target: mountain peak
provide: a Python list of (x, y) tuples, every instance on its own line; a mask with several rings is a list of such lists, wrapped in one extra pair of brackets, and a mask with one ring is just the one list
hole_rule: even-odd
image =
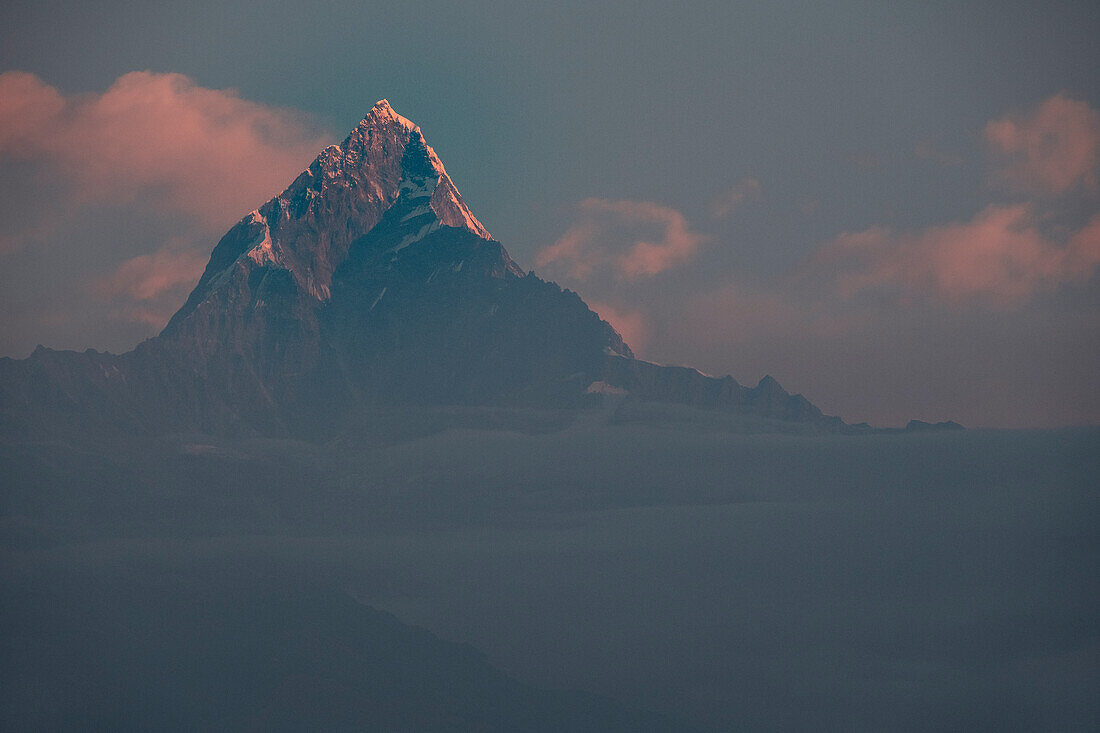
[(843, 429), (839, 418), (828, 418), (799, 395), (789, 396), (770, 375), (752, 389), (684, 367), (664, 367), (635, 359), (620, 335), (576, 294), (524, 272), (470, 211), (418, 126), (400, 115), (383, 98), (339, 145), (330, 145), (279, 194), (241, 219), (217, 244), (195, 289), (160, 334), (124, 356), (38, 350), (23, 364), (0, 359), (0, 421), (18, 404), (47, 417), (85, 409), (89, 421), (169, 430), (208, 429), (310, 434), (372, 418), (374, 407), (400, 405), (583, 406), (607, 398), (679, 403)]
[[(373, 230), (384, 219), (395, 219), (393, 252), (400, 252), (442, 228), (462, 229), (488, 242), (493, 238), (466, 205), (436, 153), (426, 142), (418, 125), (395, 112), (386, 99), (380, 99), (340, 144), (326, 147), (309, 166), (284, 191), (240, 220), (219, 242), (198, 285), (164, 330), (177, 332), (196, 309), (223, 288), (236, 293), (257, 267), (281, 271), (293, 280), (295, 289), (318, 303), (330, 299), (334, 272), (344, 263), (353, 244)], [(504, 269), (521, 277), (524, 273), (498, 245)], [(217, 297), (207, 308), (216, 308)]]
[(393, 109), (388, 100), (383, 98), (376, 103), (362, 120), (359, 126), (365, 126), (369, 127), (379, 123), (396, 123), (401, 127), (411, 131), (415, 130), (419, 131), (419, 127), (415, 123), (399, 114)]

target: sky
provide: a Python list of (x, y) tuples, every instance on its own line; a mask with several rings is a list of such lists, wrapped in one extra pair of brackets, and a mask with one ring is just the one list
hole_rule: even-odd
[(36, 346), (124, 351), (158, 332), (193, 287), (215, 242), (236, 220), (283, 189), (324, 145), (340, 141), (380, 97), (419, 124), (471, 208), (522, 266), (577, 292), (621, 331), (641, 358), (687, 365), (752, 384), (767, 374), (844, 420), (896, 426), (914, 418), (1014, 429), (1100, 422), (1100, 43), (1100, 7), (1091, 2), (903, 3), (400, 3), (317, 2), (85, 3), (11, 0), (0, 11), (0, 356), (25, 357)]

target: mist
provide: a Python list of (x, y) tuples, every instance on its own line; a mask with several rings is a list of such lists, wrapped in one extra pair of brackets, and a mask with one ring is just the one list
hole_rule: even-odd
[(394, 410), (373, 427), (322, 444), (268, 439), (217, 440), (201, 435), (105, 438), (97, 445), (5, 440), (2, 453), (4, 617), (3, 720), (13, 729), (96, 719), (127, 728), (248, 728), (308, 720), (344, 727), (432, 730), (683, 729), (1071, 730), (1088, 728), (1100, 713), (1095, 698), (1100, 652), (1096, 429), (821, 435), (668, 407), (637, 409), (625, 404), (603, 411)]

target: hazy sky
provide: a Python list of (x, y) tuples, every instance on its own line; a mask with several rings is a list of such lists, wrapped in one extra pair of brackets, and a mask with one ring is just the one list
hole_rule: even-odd
[(1094, 2), (957, 3), (468, 3), (69, 3), (16, 1), (0, 7), (0, 355), (24, 357), (39, 343), (58, 348), (125, 350), (158, 331), (195, 282), (215, 241), (235, 220), (283, 188), (323, 145), (340, 140), (382, 96), (421, 126), (473, 210), (522, 266), (576, 290), (621, 330), (642, 358), (686, 364), (752, 384), (766, 373), (846, 420), (897, 425), (912, 417), (1011, 427), (1100, 422), (1100, 84), (1100, 8)]

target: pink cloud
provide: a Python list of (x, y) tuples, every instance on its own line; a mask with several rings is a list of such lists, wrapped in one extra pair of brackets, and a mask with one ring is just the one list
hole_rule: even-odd
[(891, 293), (903, 301), (925, 298), (954, 302), (976, 299), (1003, 306), (1019, 302), (1038, 290), (1051, 289), (1064, 282), (1089, 278), (1100, 261), (1100, 215), (1094, 217), (1088, 224), (1059, 241), (1041, 231), (1032, 205), (987, 206), (968, 222), (933, 227), (914, 233), (898, 233), (882, 227), (842, 234), (820, 248), (809, 261), (814, 271), (828, 270), (840, 296), (848, 299), (865, 292)]
[(596, 267), (607, 262), (606, 256), (602, 253), (591, 251), (595, 240), (600, 233), (600, 229), (593, 220), (578, 222), (570, 227), (560, 239), (552, 245), (539, 251), (536, 257), (536, 265), (542, 267), (559, 262), (567, 265), (572, 276), (580, 280), (587, 279)]
[(1044, 101), (1033, 113), (1026, 115), (1011, 115), (989, 122), (985, 128), (985, 138), (996, 160), (995, 179), (1017, 191), (1042, 195), (1061, 195), (1082, 186), (1093, 192), (1097, 191), (1100, 165), (1100, 113), (1084, 102), (1058, 94)]
[[(1009, 115), (986, 124), (985, 138), (993, 155), (993, 178), (1016, 194), (1028, 194), (1029, 201), (986, 206), (968, 221), (933, 226), (914, 232), (897, 232), (881, 226), (839, 235), (818, 249), (806, 263), (815, 270), (827, 270), (838, 295), (847, 299), (868, 292), (892, 296), (903, 302), (925, 299), (956, 303), (972, 300), (1003, 306), (1020, 303), (1035, 292), (1054, 289), (1062, 283), (1090, 278), (1100, 262), (1100, 214), (1082, 226), (1062, 227), (1051, 199), (1082, 189), (1096, 193), (1100, 168), (1100, 114), (1086, 103), (1057, 95), (1046, 100), (1028, 115)], [(935, 150), (918, 147), (917, 154), (934, 158)]]
[(112, 316), (117, 319), (141, 322), (158, 328), (163, 326), (180, 305), (203, 271), (208, 255), (190, 248), (181, 240), (173, 240), (156, 252), (137, 256), (123, 262), (110, 274), (92, 282), (88, 290), (99, 299), (113, 304)]
[(724, 219), (743, 204), (750, 201), (759, 200), (762, 194), (762, 186), (757, 179), (750, 177), (744, 177), (721, 195), (714, 200), (711, 209), (712, 217), (716, 219)]
[(300, 113), (243, 100), (234, 91), (205, 89), (183, 75), (134, 72), (120, 77), (103, 94), (64, 95), (34, 75), (20, 72), (0, 73), (0, 161), (6, 158), (40, 163), (43, 176), (70, 187), (77, 204), (109, 201), (115, 204), (146, 196), (152, 205), (193, 216), (200, 224), (214, 230), (225, 227), (272, 196), (306, 166), (327, 141)]
[(640, 354), (648, 343), (650, 328), (648, 321), (642, 312), (610, 305), (606, 303), (590, 302), (590, 308), (606, 321), (617, 331), (636, 354)]
[(598, 268), (608, 267), (619, 277), (629, 280), (651, 277), (692, 259), (705, 236), (691, 230), (684, 216), (677, 210), (649, 202), (589, 198), (580, 203), (580, 217), (555, 244), (545, 248), (537, 254), (536, 264), (541, 267), (560, 262), (574, 278), (585, 280)]
[(50, 128), (65, 110), (66, 102), (57, 90), (41, 81), (36, 75), (13, 71), (0, 73), (0, 154), (16, 157), (28, 157), (38, 152), (46, 130)]

